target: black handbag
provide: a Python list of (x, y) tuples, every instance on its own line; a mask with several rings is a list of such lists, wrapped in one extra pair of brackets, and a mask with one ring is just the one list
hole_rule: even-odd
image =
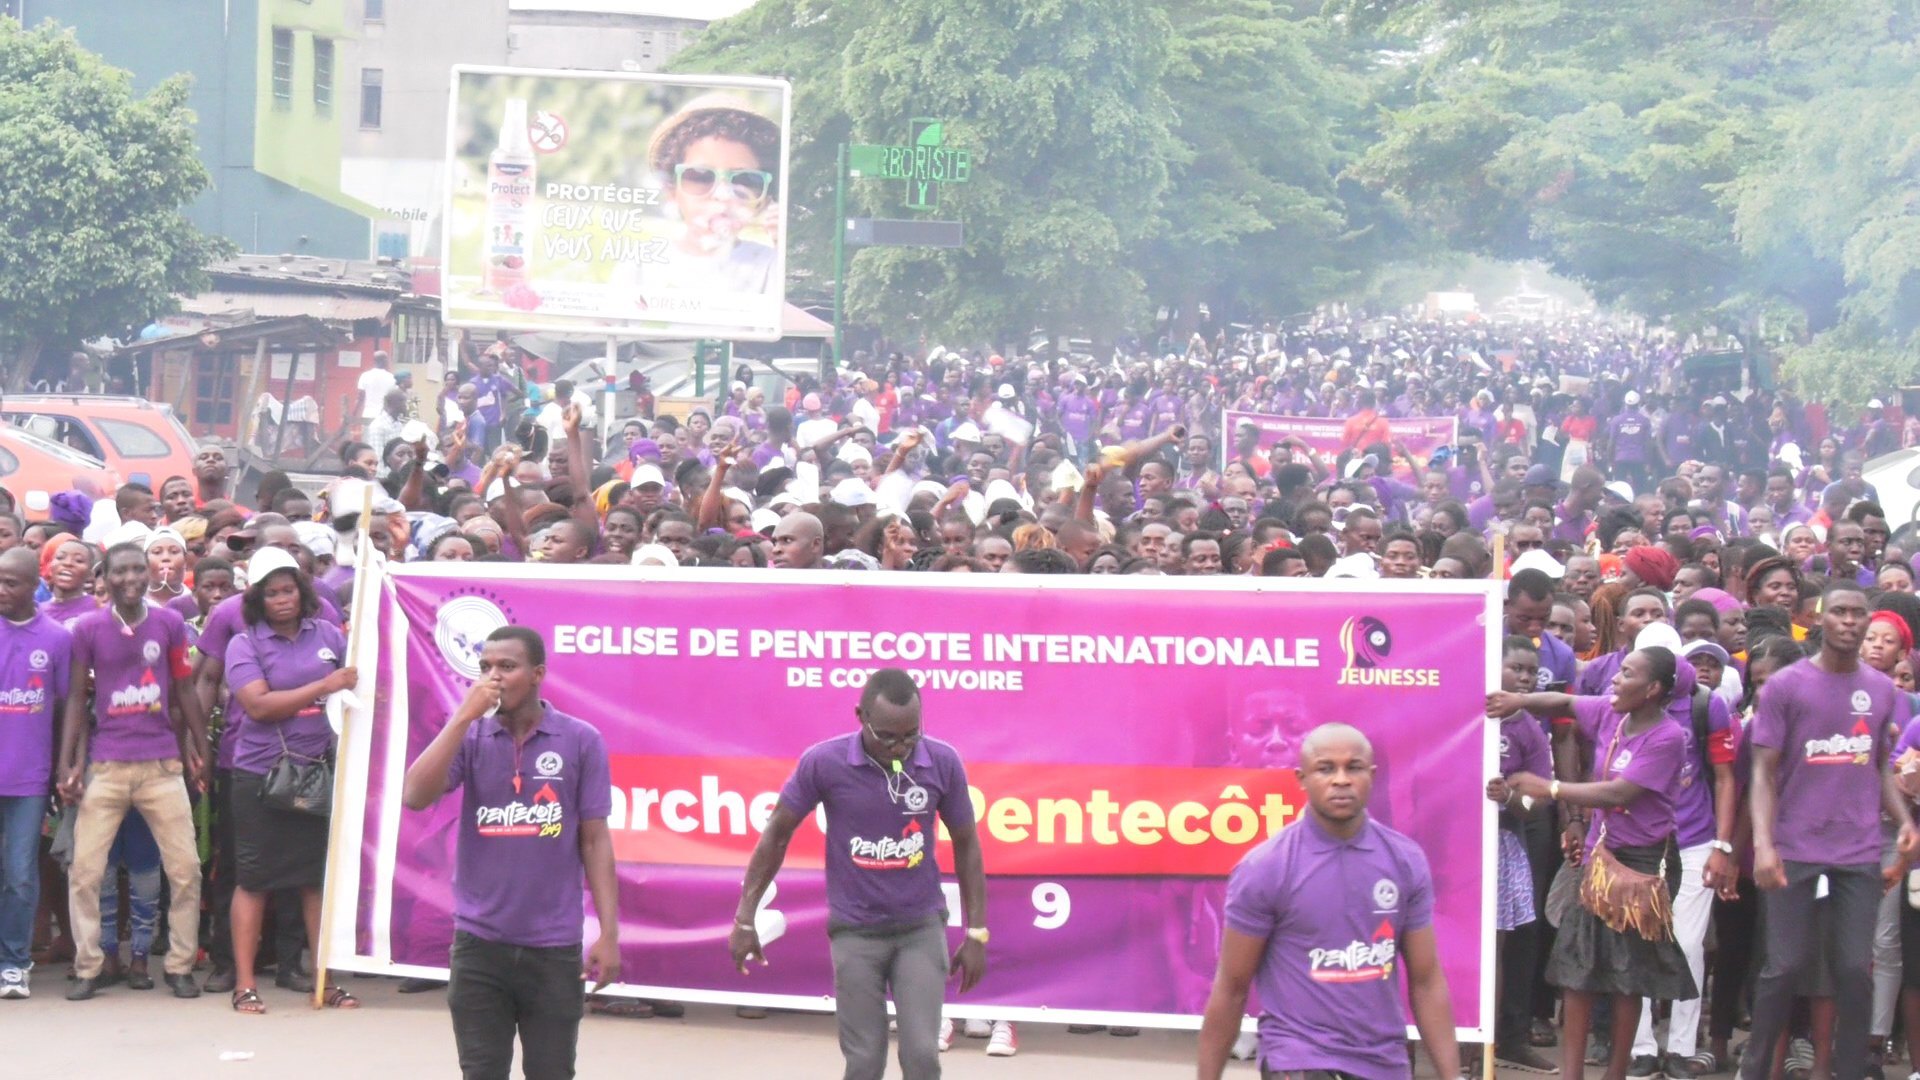
[(302, 813), (325, 818), (330, 816), (333, 790), (333, 772), (325, 757), (311, 757), (290, 751), (282, 731), (279, 735), (283, 754), (269, 769), (262, 784), (261, 797), (263, 803), (272, 809)]

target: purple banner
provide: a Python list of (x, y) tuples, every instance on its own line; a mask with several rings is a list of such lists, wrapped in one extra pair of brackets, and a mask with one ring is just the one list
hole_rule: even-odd
[[(1329, 461), (1346, 451), (1372, 442), (1367, 427), (1347, 418), (1296, 417), (1227, 410), (1223, 414), (1223, 445), (1231, 453), (1241, 424), (1250, 424), (1259, 431), (1258, 452), (1263, 457), (1271, 447), (1288, 438), (1300, 439)], [(1404, 443), (1408, 451), (1425, 462), (1437, 448), (1456, 444), (1458, 427), (1457, 418), (1383, 418), (1392, 444)]]
[[(793, 761), (812, 743), (852, 730), (859, 685), (875, 667), (904, 666), (923, 684), (923, 729), (956, 747), (967, 766), (989, 880), (990, 972), (975, 992), (950, 1003), (949, 1015), (1195, 1028), (1218, 959), (1225, 875), (1242, 856), (1305, 809), (1292, 769), (1302, 735), (1329, 719), (1355, 723), (1374, 740), (1378, 767), (1372, 814), (1420, 842), (1433, 864), (1440, 949), (1463, 1037), (1484, 1041), (1491, 997), (1493, 814), (1482, 793), (1495, 753), (1483, 701), (1495, 669), (1492, 586), (1484, 582), (1330, 583), (1292, 579), (1046, 579), (965, 575), (801, 573), (428, 564), (395, 568), (387, 591), (377, 696), (360, 828), (364, 854), (351, 958), (337, 945), (335, 967), (380, 971), (444, 970), (452, 932), (450, 883), (459, 795), (417, 814), (398, 807), (403, 767), (424, 749), (476, 675), (477, 642), (507, 622), (533, 626), (550, 644), (545, 698), (602, 731), (611, 757), (626, 993), (667, 999), (831, 1008), (820, 819), (802, 823), (770, 903), (788, 929), (767, 947), (772, 966), (743, 977), (731, 968), (725, 945), (745, 863)], [(935, 853), (948, 871), (952, 854), (943, 839)], [(954, 938), (960, 909), (949, 873)]]

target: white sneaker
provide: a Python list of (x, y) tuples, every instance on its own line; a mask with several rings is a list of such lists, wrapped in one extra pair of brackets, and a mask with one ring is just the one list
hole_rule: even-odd
[(1017, 1055), (1017, 1044), (1013, 1022), (1007, 1021), (995, 1021), (992, 1023), (990, 1040), (986, 1052), (988, 1056), (1010, 1057)]
[(964, 1023), (964, 1035), (969, 1038), (980, 1039), (989, 1038), (993, 1032), (993, 1023), (987, 1020), (979, 1019), (966, 1019)]
[(25, 969), (15, 968), (0, 969), (0, 999), (21, 1000), (29, 999), (31, 995), (29, 975)]
[(1258, 1038), (1256, 1032), (1241, 1032), (1237, 1038), (1230, 1051), (1232, 1058), (1236, 1060), (1252, 1060), (1258, 1053)]
[(943, 1017), (940, 1025), (937, 1043), (938, 1050), (943, 1053), (950, 1049), (954, 1036), (954, 1025), (951, 1019)]

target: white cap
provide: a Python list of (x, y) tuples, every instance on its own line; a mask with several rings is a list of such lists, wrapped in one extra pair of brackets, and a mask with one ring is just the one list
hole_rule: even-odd
[(944, 497), (947, 491), (945, 486), (934, 480), (921, 480), (913, 486), (909, 494), (909, 500), (923, 494), (931, 494), (937, 499)]
[(870, 452), (864, 447), (856, 443), (850, 442), (843, 444), (837, 455), (838, 460), (852, 464), (858, 463), (871, 465), (873, 460)]
[(267, 576), (279, 570), (288, 569), (298, 571), (298, 565), (294, 557), (281, 548), (268, 546), (260, 548), (251, 555), (246, 564), (246, 578), (249, 586), (264, 581)]
[(333, 555), (335, 551), (334, 530), (326, 524), (308, 521), (293, 522), (292, 527), (301, 543), (316, 557)]
[(952, 442), (964, 442), (977, 443), (981, 441), (982, 437), (980, 429), (970, 420), (957, 425), (950, 433), (949, 438)]
[(1882, 400), (1878, 398), (1874, 398), (1869, 401), (1866, 408), (1873, 409), (1881, 409), (1885, 407)]
[(676, 567), (680, 564), (669, 548), (657, 543), (650, 543), (641, 546), (634, 552), (630, 560), (630, 566), (653, 566)]
[(1016, 394), (1014, 388), (1009, 384), (999, 384), (997, 391), (997, 396), (1003, 400), (1011, 400), (1015, 398)]
[(1377, 579), (1380, 575), (1373, 556), (1365, 552), (1358, 552), (1335, 561), (1324, 576), (1329, 579), (1339, 578), (1352, 579)]
[(1626, 481), (1614, 481), (1604, 486), (1606, 491), (1617, 496), (1624, 501), (1631, 502), (1635, 497), (1633, 490)]
[(765, 532), (777, 526), (783, 516), (777, 511), (770, 508), (761, 508), (752, 512), (750, 519), (750, 526), (754, 532)]
[(630, 484), (631, 488), (639, 488), (650, 484), (665, 487), (665, 479), (660, 467), (650, 462), (643, 462), (634, 468)]
[(1511, 570), (1514, 574), (1525, 570), (1538, 570), (1555, 579), (1563, 578), (1565, 567), (1545, 551), (1537, 548), (1524, 552), (1511, 563)]
[(856, 508), (874, 504), (873, 491), (867, 484), (855, 478), (850, 477), (839, 482), (831, 489), (828, 497), (831, 502), (842, 506)]
[(1624, 396), (1624, 403), (1628, 406), (1634, 406), (1639, 404), (1641, 400), (1641, 396), (1637, 391), (1629, 390)]
[(781, 491), (772, 496), (767, 503), (768, 507), (776, 510), (781, 507), (797, 508), (803, 504), (796, 494), (786, 491)]
[(112, 528), (101, 541), (103, 547), (110, 548), (123, 543), (136, 543), (144, 549), (152, 532), (148, 527), (136, 521), (125, 521)]
[(1677, 656), (1682, 653), (1683, 647), (1679, 634), (1671, 625), (1665, 622), (1653, 622), (1641, 630), (1634, 643), (1635, 650), (1653, 647), (1666, 648)]

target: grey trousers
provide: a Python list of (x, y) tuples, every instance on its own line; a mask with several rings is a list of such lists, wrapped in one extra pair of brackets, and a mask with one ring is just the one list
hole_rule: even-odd
[[(1765, 956), (1755, 992), (1750, 1039), (1738, 1073), (1743, 1080), (1761, 1080), (1770, 1075), (1775, 1039), (1787, 1026), (1792, 1006), (1804, 976), (1817, 961), (1820, 944), (1815, 928), (1824, 927), (1828, 932), (1836, 1013), (1833, 1060), (1834, 1080), (1860, 1080), (1864, 1075), (1873, 996), (1872, 959), (1877, 907), (1881, 897), (1879, 864), (1831, 865), (1786, 861), (1787, 887), (1761, 893), (1762, 929)], [(1813, 916), (1817, 883), (1823, 874), (1828, 882), (1828, 918), (1821, 922)]]
[(840, 1044), (845, 1061), (844, 1080), (881, 1080), (885, 1070), (889, 1037), (887, 994), (891, 988), (897, 1014), (900, 1045), (898, 1055), (904, 1080), (937, 1080), (941, 1073), (937, 1042), (949, 960), (943, 919), (936, 916), (911, 929), (879, 934), (844, 929), (830, 935)]

